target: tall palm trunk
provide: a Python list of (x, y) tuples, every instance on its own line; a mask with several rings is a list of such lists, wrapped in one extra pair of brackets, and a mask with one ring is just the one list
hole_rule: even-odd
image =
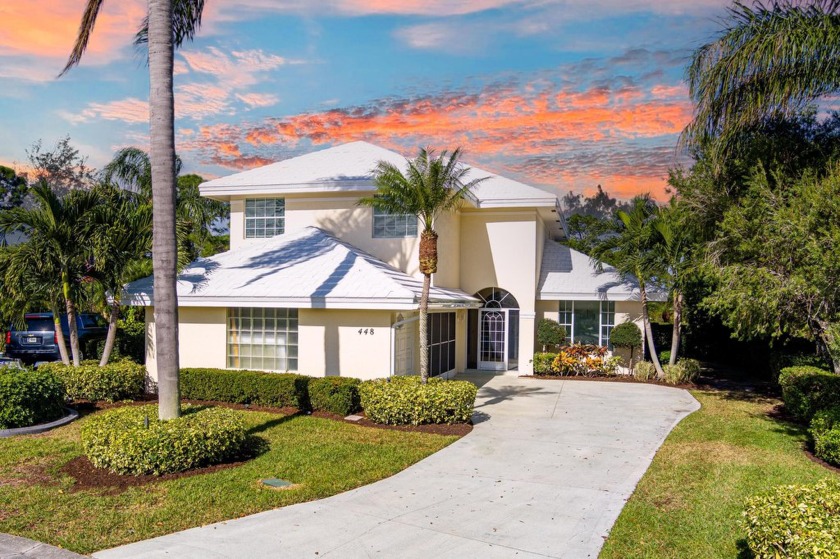
[(70, 338), (70, 345), (73, 365), (77, 367), (81, 364), (78, 332), (78, 327), (76, 317), (75, 306), (72, 299), (70, 282), (67, 273), (63, 271), (62, 276), (62, 286), (64, 295)]
[(681, 340), (681, 321), (683, 302), (683, 296), (680, 290), (676, 289), (675, 288), (673, 298), (673, 323), (671, 349), (669, 363), (671, 365), (675, 365), (677, 358)]
[(431, 277), (437, 270), (438, 259), (437, 252), (437, 242), (438, 236), (436, 232), (428, 227), (422, 231), (419, 252), (419, 268), (424, 277), (420, 303), (419, 314), (420, 358), (420, 376), (423, 383), (427, 382), (429, 375), (428, 332), (428, 305)]
[(149, 95), (153, 210), (154, 317), (155, 321), (159, 400), (159, 417), (163, 420), (180, 417), (178, 329), (178, 307), (176, 287), (177, 265), (177, 248), (175, 223), (176, 191), (175, 146), (174, 142), (173, 41), (173, 0), (149, 0), (148, 46), (149, 51), (150, 91)]
[(644, 283), (640, 281), (640, 290), (642, 306), (643, 323), (652, 361), (654, 365), (658, 378), (664, 378), (664, 373), (656, 351), (648, 309), (648, 300), (646, 290)]
[(120, 309), (119, 301), (115, 299), (111, 305), (108, 328), (106, 339), (99, 365), (101, 368), (108, 364), (115, 343)]
[(55, 339), (58, 346), (60, 358), (64, 365), (70, 365), (70, 360), (68, 354), (62, 326), (60, 318), (59, 306), (55, 305), (53, 308), (53, 316), (55, 332)]

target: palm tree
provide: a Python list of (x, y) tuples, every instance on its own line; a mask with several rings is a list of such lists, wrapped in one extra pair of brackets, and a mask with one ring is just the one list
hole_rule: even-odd
[(789, 116), (799, 111), (808, 103), (823, 96), (840, 91), (840, 2), (836, 0), (812, 0), (803, 2), (784, 0), (765, 3), (759, 0), (749, 5), (737, 0), (728, 11), (728, 20), (717, 38), (696, 50), (687, 72), (691, 96), (697, 105), (695, 117), (683, 133), (681, 141), (684, 145), (700, 145), (713, 138), (720, 138), (724, 150), (739, 130), (759, 124), (767, 118)]
[(373, 196), (360, 199), (359, 204), (394, 214), (405, 214), (417, 216), (423, 227), (419, 250), (419, 268), (424, 278), (419, 308), (420, 374), (422, 382), (427, 382), (429, 371), (428, 338), (428, 305), (431, 276), (437, 271), (438, 261), (437, 245), (438, 235), (434, 228), (437, 219), (442, 213), (455, 211), (474, 187), (489, 177), (484, 177), (464, 182), (471, 169), (460, 163), (461, 148), (457, 148), (450, 156), (445, 150), (436, 158), (431, 150), (421, 149), (415, 160), (408, 160), (405, 172), (389, 162), (380, 161), (374, 171), (374, 181), (378, 191)]
[[(176, 160), (174, 140), (174, 97), (173, 82), (174, 48), (192, 39), (200, 24), (205, 0), (149, 0), (149, 10), (145, 24), (136, 37), (136, 43), (148, 43), (150, 88), (149, 103), (150, 113), (151, 171), (154, 212), (153, 219), (154, 312), (155, 320), (159, 399), (159, 416), (162, 420), (180, 417), (177, 280), (177, 255), (175, 202)], [(98, 14), (104, 0), (88, 0), (75, 44), (63, 74), (80, 62), (94, 28)]]
[(103, 289), (102, 295), (105, 300), (109, 322), (105, 345), (100, 361), (100, 366), (105, 366), (108, 362), (115, 343), (121, 304), (121, 294), (126, 283), (147, 275), (148, 254), (151, 248), (152, 232), (152, 217), (151, 206), (130, 193), (106, 186), (98, 187), (107, 203), (101, 204), (95, 215), (95, 233), (93, 241), (93, 269), (90, 273), (100, 284)]
[(603, 269), (604, 262), (611, 264), (622, 277), (634, 277), (639, 286), (644, 329), (652, 360), (659, 378), (664, 377), (664, 372), (658, 358), (648, 311), (648, 284), (656, 279), (661, 268), (658, 254), (655, 224), (657, 217), (657, 205), (648, 195), (633, 198), (628, 211), (620, 210), (616, 212), (616, 231), (614, 235), (603, 237), (595, 246), (591, 255), (592, 260), (598, 269)]
[[(100, 200), (97, 192), (80, 190), (73, 191), (60, 199), (48, 184), (42, 182), (31, 189), (35, 202), (35, 208), (18, 207), (0, 213), (0, 228), (4, 231), (22, 230), (30, 237), (25, 244), (30, 247), (18, 254), (41, 260), (41, 266), (53, 271), (53, 282), (57, 280), (60, 285), (68, 321), (73, 366), (78, 366), (81, 361), (76, 316), (76, 299), (82, 279), (87, 272), (90, 241), (92, 234), (92, 215)], [(56, 335), (61, 330), (57, 321)], [(57, 313), (54, 319), (60, 319)]]
[(682, 328), (682, 313), (684, 305), (684, 287), (685, 277), (689, 264), (691, 246), (687, 228), (683, 222), (682, 215), (682, 209), (676, 199), (672, 198), (670, 204), (659, 209), (659, 213), (653, 224), (657, 234), (654, 249), (661, 262), (661, 278), (669, 289), (672, 299), (673, 322), (670, 358), (669, 365), (675, 365), (680, 347)]

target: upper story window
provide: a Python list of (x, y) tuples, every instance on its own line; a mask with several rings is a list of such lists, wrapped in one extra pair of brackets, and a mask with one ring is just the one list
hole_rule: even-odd
[(285, 225), (285, 201), (282, 197), (274, 199), (245, 199), (245, 238), (266, 238), (276, 236), (284, 233)]
[(374, 208), (373, 215), (373, 238), (390, 238), (413, 237), (417, 236), (417, 216), (408, 214), (391, 214)]

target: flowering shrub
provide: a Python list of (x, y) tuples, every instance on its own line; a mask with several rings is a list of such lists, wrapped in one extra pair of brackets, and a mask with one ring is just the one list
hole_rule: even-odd
[[(550, 371), (541, 374), (585, 376), (613, 375), (621, 362), (621, 357), (607, 357), (608, 348), (595, 345), (574, 344), (562, 348), (555, 356), (551, 365)], [(539, 374), (535, 366), (535, 374)]]

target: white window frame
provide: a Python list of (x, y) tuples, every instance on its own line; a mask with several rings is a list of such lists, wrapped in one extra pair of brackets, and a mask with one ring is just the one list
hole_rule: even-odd
[[(615, 301), (599, 300), (599, 322), (598, 333), (599, 345), (609, 347), (609, 334), (615, 325)], [(566, 329), (567, 333), (567, 338), (571, 343), (575, 343), (575, 333), (574, 329), (575, 319), (575, 300), (560, 300), (558, 304), (558, 323)], [(569, 322), (565, 321), (564, 315), (568, 316)], [(611, 323), (604, 318), (613, 318)], [(608, 328), (606, 335), (604, 333), (604, 328)], [(590, 299), (584, 302), (591, 302)]]
[[(408, 214), (394, 214), (373, 208), (372, 227), (372, 238), (380, 238), (384, 239), (391, 238), (407, 238), (416, 237), (418, 233), (418, 220), (416, 215)], [(386, 225), (379, 228), (384, 232), (380, 234), (377, 233), (377, 220), (383, 220), (390, 219), (394, 220), (390, 233)]]
[[(285, 198), (246, 198), (244, 203), (243, 220), (244, 234), (246, 239), (257, 238), (270, 238), (285, 233)], [(249, 203), (255, 206), (260, 202), (264, 203), (262, 208), (253, 207), (254, 211), (257, 214), (261, 208), (263, 211), (263, 215), (257, 215), (249, 216)], [(268, 208), (264, 207), (266, 202), (272, 202), (274, 207), (272, 215), (265, 215)], [(269, 219), (273, 221), (271, 228), (266, 226)], [(262, 227), (258, 229), (257, 224), (262, 221)], [(262, 234), (255, 233), (259, 229), (263, 230)], [(253, 226), (249, 227), (249, 221)]]
[[(262, 370), (278, 372), (297, 371), (299, 367), (298, 309), (250, 308), (228, 308), (227, 313), (226, 368), (231, 369)], [(278, 367), (252, 366), (252, 359), (260, 358), (261, 365), (265, 365), (265, 359), (273, 359)], [(267, 340), (275, 340), (271, 343), (266, 343)], [(248, 327), (242, 325), (247, 321)], [(285, 363), (286, 367), (278, 366)]]

